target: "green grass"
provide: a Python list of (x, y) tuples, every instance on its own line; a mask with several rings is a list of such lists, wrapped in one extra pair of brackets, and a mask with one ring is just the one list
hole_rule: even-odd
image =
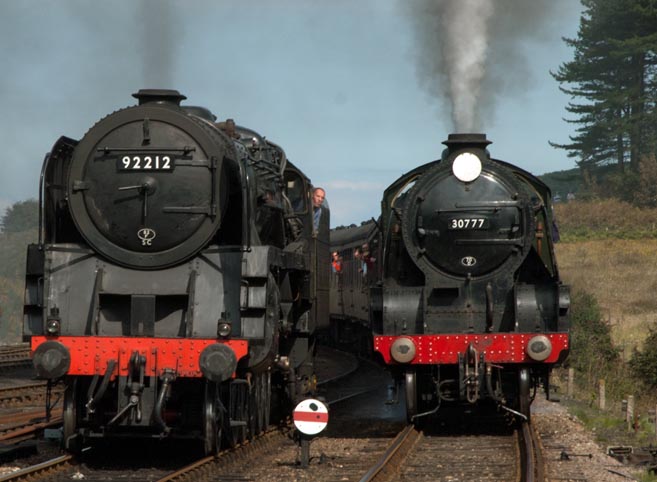
[[(619, 405), (614, 409), (602, 411), (595, 406), (594, 400), (590, 400), (588, 403), (580, 400), (562, 399), (561, 403), (566, 406), (570, 414), (576, 417), (584, 426), (587, 430), (593, 434), (597, 443), (603, 447), (612, 446), (632, 446), (635, 450), (646, 447), (657, 445), (657, 440), (654, 429), (654, 424), (646, 419), (640, 419), (637, 430), (628, 430), (627, 423)], [(657, 482), (657, 475), (651, 474), (647, 472), (642, 473), (638, 480), (642, 482)]]

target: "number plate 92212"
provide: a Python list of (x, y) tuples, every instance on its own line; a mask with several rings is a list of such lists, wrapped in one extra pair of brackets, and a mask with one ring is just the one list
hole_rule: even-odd
[(157, 154), (152, 154), (133, 154), (120, 156), (118, 160), (118, 171), (171, 171), (174, 167), (174, 159), (171, 155)]

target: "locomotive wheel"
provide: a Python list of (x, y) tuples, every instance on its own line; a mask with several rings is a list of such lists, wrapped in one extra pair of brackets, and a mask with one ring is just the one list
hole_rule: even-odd
[(250, 407), (249, 398), (249, 388), (247, 382), (242, 379), (237, 379), (232, 381), (229, 386), (229, 400), (228, 415), (226, 427), (226, 439), (230, 447), (234, 447), (239, 444), (244, 442), (249, 436), (249, 411)]
[(206, 455), (215, 455), (219, 453), (221, 447), (222, 425), (222, 415), (219, 404), (219, 392), (217, 384), (206, 380), (204, 392), (203, 413), (203, 431), (204, 451)]
[(527, 417), (528, 422), (530, 419), (530, 382), (529, 369), (525, 368), (519, 369), (518, 380), (518, 411)]
[(269, 417), (269, 400), (267, 388), (269, 384), (269, 373), (265, 372), (255, 376), (250, 391), (250, 412), (249, 416), (251, 421), (251, 435), (252, 437), (261, 433), (268, 427)]
[(64, 394), (63, 417), (63, 435), (62, 444), (64, 449), (73, 452), (79, 452), (81, 444), (78, 439), (80, 437), (75, 437), (77, 428), (77, 379), (70, 379), (67, 383)]
[(259, 388), (261, 374), (257, 374), (252, 377), (251, 382), (248, 388), (248, 437), (252, 438), (260, 433), (259, 406), (260, 405), (259, 400), (260, 397)]
[(417, 396), (416, 373), (412, 371), (405, 372), (405, 384), (406, 406), (407, 421), (410, 422), (412, 421), (412, 417), (418, 413), (417, 400)]
[(257, 434), (258, 434), (267, 429), (266, 414), (269, 410), (267, 393), (266, 390), (269, 377), (269, 371), (258, 375), (256, 382), (257, 402), (255, 409), (257, 422)]
[(265, 430), (267, 429), (270, 423), (271, 409), (271, 372), (267, 372), (263, 375), (261, 387), (262, 395), (262, 402), (261, 409), (262, 429)]

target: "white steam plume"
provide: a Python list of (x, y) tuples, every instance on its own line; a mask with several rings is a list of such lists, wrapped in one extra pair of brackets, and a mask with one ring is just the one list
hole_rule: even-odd
[(527, 63), (527, 46), (554, 38), (554, 26), (558, 20), (557, 16), (571, 0), (399, 0), (401, 8), (409, 14), (416, 42), (414, 52), (417, 58), (418, 81), (428, 92), (448, 102), (455, 132), (476, 131), (482, 128), (482, 117), (492, 115), (496, 100), (506, 95), (518, 95), (531, 84)]
[(475, 126), (475, 111), (486, 69), (486, 63), (488, 44), (489, 21), (493, 13), (493, 7), (492, 0), (445, 0), (442, 4), (444, 11), (442, 18), (443, 34), (442, 53), (447, 65), (446, 73), (448, 78), (450, 97), (452, 101), (452, 119), (457, 132), (472, 132)]

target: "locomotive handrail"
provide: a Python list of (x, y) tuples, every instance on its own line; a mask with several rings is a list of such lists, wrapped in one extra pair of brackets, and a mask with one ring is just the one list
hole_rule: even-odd
[(211, 207), (209, 206), (182, 207), (172, 206), (162, 207), (162, 212), (169, 213), (175, 213), (198, 214), (203, 214), (212, 215), (213, 211)]
[(496, 201), (481, 201), (466, 203), (455, 203), (456, 208), (482, 207), (491, 207), (504, 206), (513, 207), (520, 206), (522, 202), (515, 200), (511, 201), (501, 200)]
[(121, 152), (133, 152), (137, 151), (144, 152), (160, 152), (164, 151), (173, 152), (180, 152), (187, 153), (196, 151), (196, 147), (186, 146), (181, 148), (161, 147), (149, 147), (145, 146), (135, 147), (109, 147), (105, 147), (97, 148), (96, 151), (99, 152), (104, 152), (106, 153), (114, 151)]
[(45, 172), (48, 166), (49, 162), (51, 158), (51, 154), (50, 152), (45, 155), (40, 175), (39, 196), (38, 229), (38, 245), (41, 246), (43, 245), (43, 200), (45, 185), (44, 187), (44, 182)]
[(459, 245), (466, 245), (489, 244), (494, 244), (503, 245), (510, 244), (523, 245), (523, 240), (522, 236), (517, 238), (507, 239), (494, 238), (484, 239), (458, 239), (454, 240), (454, 244)]
[(251, 250), (250, 241), (250, 225), (249, 221), (250, 203), (249, 193), (250, 179), (244, 163), (242, 161), (238, 162), (242, 181), (242, 252), (248, 252)]
[(217, 188), (218, 183), (217, 178), (217, 172), (219, 161), (214, 155), (210, 159), (210, 164), (209, 168), (211, 172), (211, 193), (210, 216), (213, 220), (217, 215)]
[(443, 209), (436, 209), (435, 212), (439, 214), (444, 213), (458, 212), (462, 212), (467, 211), (473, 209), (486, 209), (493, 210), (502, 208), (507, 207), (521, 207), (521, 203), (514, 201), (501, 201), (499, 202), (489, 202), (473, 203), (465, 205), (463, 204), (455, 204), (455, 208)]

